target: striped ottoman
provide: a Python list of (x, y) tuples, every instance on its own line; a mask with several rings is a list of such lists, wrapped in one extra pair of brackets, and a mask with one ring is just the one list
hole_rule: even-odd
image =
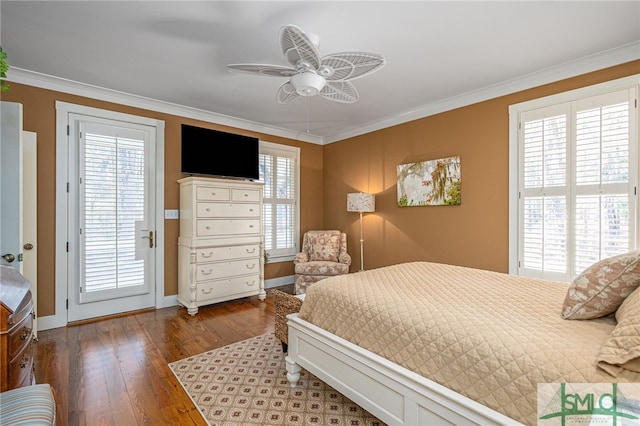
[(55, 425), (56, 421), (56, 407), (53, 389), (49, 384), (36, 384), (38, 385), (27, 386), (14, 389), (0, 393), (0, 424), (4, 426), (27, 425), (33, 426), (44, 425)]

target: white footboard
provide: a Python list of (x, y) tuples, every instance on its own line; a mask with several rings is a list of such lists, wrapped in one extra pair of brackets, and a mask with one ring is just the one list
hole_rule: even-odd
[(520, 425), (520, 423), (451, 390), (425, 378), (305, 321), (299, 318), (297, 314), (290, 314), (288, 318), (288, 350), (287, 363), (288, 377), (294, 386), (299, 377), (300, 366), (307, 370), (387, 424), (396, 425)]

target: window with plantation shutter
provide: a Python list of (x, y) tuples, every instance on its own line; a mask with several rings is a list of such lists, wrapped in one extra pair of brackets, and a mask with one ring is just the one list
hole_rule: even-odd
[(629, 89), (520, 112), (519, 117), (518, 149), (519, 155), (518, 202), (518, 273), (522, 275), (569, 281), (589, 266), (600, 259), (638, 248), (637, 225), (638, 220), (637, 201), (638, 148), (637, 119), (635, 89)]
[(263, 192), (263, 221), (265, 245), (265, 250), (271, 261), (286, 260), (293, 257), (298, 251), (297, 242), (299, 238), (298, 184), (299, 164), (298, 166), (299, 149), (261, 141), (259, 161), (260, 181), (264, 183)]

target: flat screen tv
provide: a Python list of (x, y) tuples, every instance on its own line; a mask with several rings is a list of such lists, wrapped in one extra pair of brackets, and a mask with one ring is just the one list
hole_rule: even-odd
[(259, 157), (259, 140), (256, 138), (182, 124), (181, 135), (181, 173), (191, 175), (214, 176), (255, 180), (259, 180), (259, 171), (258, 167)]

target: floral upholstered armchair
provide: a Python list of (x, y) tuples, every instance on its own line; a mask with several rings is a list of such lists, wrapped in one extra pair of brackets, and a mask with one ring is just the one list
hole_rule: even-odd
[(296, 255), (294, 260), (295, 270), (295, 284), (294, 288), (295, 294), (300, 294), (305, 293), (308, 286), (322, 279), (334, 276), (348, 273), (351, 262), (351, 258), (347, 251), (347, 243), (346, 234), (336, 230), (316, 230), (306, 232), (303, 237), (301, 252)]

